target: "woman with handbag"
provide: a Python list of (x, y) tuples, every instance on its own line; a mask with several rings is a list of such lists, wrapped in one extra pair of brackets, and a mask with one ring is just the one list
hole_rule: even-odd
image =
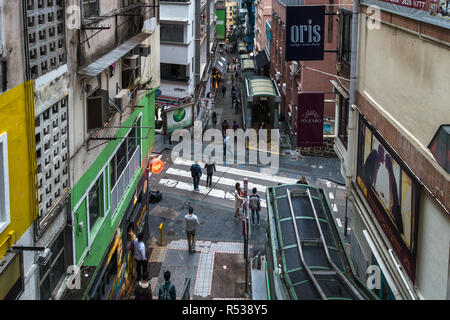
[(236, 208), (234, 218), (239, 219), (240, 217), (239, 212), (243, 202), (243, 193), (240, 187), (240, 183), (236, 183), (235, 188), (235, 210)]

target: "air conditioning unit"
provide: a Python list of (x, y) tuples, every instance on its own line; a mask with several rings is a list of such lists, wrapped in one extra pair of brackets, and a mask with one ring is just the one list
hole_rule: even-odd
[(47, 265), (52, 255), (52, 253), (49, 248), (46, 248), (44, 251), (37, 256), (37, 263), (40, 265)]
[(143, 44), (139, 46), (139, 52), (140, 56), (148, 57), (151, 53), (151, 46), (148, 44)]
[(139, 65), (139, 55), (133, 55), (125, 57), (125, 62), (128, 67), (129, 65), (129, 68), (136, 69)]
[(126, 108), (129, 104), (131, 99), (131, 93), (129, 89), (122, 89), (115, 97), (115, 103), (118, 108), (122, 111), (126, 109)]

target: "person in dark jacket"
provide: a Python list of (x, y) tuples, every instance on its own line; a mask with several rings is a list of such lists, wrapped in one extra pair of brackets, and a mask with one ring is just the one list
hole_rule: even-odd
[(199, 184), (202, 173), (202, 170), (198, 162), (199, 161), (195, 161), (195, 164), (192, 165), (190, 169), (193, 180), (194, 187), (194, 191), (199, 191)]
[(308, 185), (308, 183), (305, 177), (303, 175), (298, 182), (297, 180), (297, 184), (301, 184)]
[(257, 225), (261, 224), (260, 223), (260, 219), (261, 203), (259, 195), (257, 195), (257, 188), (253, 188), (252, 191), (252, 195), (250, 195), (249, 202), (249, 206), (251, 210), (252, 214), (251, 218), (252, 224), (253, 226), (255, 223), (255, 212), (256, 214)]
[(206, 187), (212, 187), (212, 178), (213, 174), (216, 170), (215, 163), (212, 159), (211, 155), (208, 156), (208, 160), (205, 164), (205, 168), (207, 172)]
[(148, 281), (149, 276), (147, 272), (144, 272), (144, 273), (140, 281), (136, 284), (135, 291), (135, 300), (152, 300), (152, 292), (150, 283)]
[(170, 279), (171, 273), (170, 275), (170, 271), (166, 271), (164, 274), (165, 283), (159, 287), (159, 300), (176, 300), (176, 290), (175, 286), (171, 283)]

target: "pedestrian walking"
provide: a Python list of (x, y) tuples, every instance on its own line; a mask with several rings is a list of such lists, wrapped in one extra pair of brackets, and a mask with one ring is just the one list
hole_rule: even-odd
[(217, 124), (217, 116), (216, 112), (213, 112), (212, 117), (212, 122), (213, 128), (215, 128)]
[(239, 213), (241, 206), (242, 208), (243, 200), (243, 193), (240, 187), (240, 183), (236, 183), (235, 188), (235, 194), (234, 192), (235, 200), (235, 213), (234, 217), (237, 219), (241, 218), (240, 217)]
[(235, 119), (232, 127), (232, 128), (235, 132), (238, 128), (239, 130), (239, 125)]
[(226, 92), (226, 88), (224, 85), (222, 88), (223, 97), (225, 97)]
[(208, 160), (205, 165), (205, 168), (207, 172), (206, 187), (212, 187), (212, 178), (213, 174), (216, 170), (215, 163), (212, 159), (211, 155), (209, 155), (208, 158)]
[(239, 107), (238, 102), (239, 104), (238, 99), (234, 99), (232, 104), (236, 114), (239, 112)]
[(195, 245), (195, 241), (196, 229), (200, 224), (197, 216), (193, 214), (193, 209), (194, 208), (190, 207), (189, 208), (188, 214), (185, 215), (184, 219), (186, 223), (186, 233), (188, 244), (189, 249), (189, 253), (194, 253)]
[(234, 65), (234, 70), (236, 73), (237, 67), (237, 65)]
[(237, 82), (239, 74), (239, 73), (237, 70), (235, 73), (235, 78)]
[(143, 276), (142, 277), (135, 287), (135, 300), (152, 300), (152, 292), (151, 287), (149, 281), (148, 283), (149, 276), (148, 272), (144, 272)]
[(234, 75), (232, 73), (231, 78), (233, 85), (234, 83)]
[(164, 274), (165, 283), (161, 286), (160, 285), (158, 297), (159, 295), (159, 300), (176, 300), (176, 290), (175, 285), (172, 284), (170, 280), (171, 275), (170, 271), (166, 271)]
[(222, 133), (223, 137), (227, 136), (226, 135), (226, 130), (230, 129), (229, 128), (229, 125), (227, 121), (227, 120), (224, 119), (221, 125)]
[(145, 245), (143, 241), (144, 237), (144, 233), (142, 232), (137, 236), (139, 237), (135, 238), (133, 243), (134, 249), (133, 247), (134, 258), (136, 262), (137, 275), (138, 279), (141, 279), (141, 275), (145, 272), (147, 271), (147, 265)]
[(308, 184), (308, 183), (305, 177), (303, 175), (298, 182), (297, 180), (297, 184), (309, 185)]
[(194, 187), (194, 191), (199, 191), (199, 184), (202, 173), (202, 171), (198, 161), (195, 161), (195, 162), (191, 167), (190, 169), (193, 180)]
[(260, 223), (260, 219), (261, 203), (259, 195), (257, 193), (257, 188), (253, 188), (252, 191), (252, 195), (250, 195), (249, 202), (249, 206), (251, 210), (252, 214), (251, 221), (252, 219), (252, 225), (256, 224), (255, 223), (255, 213), (256, 215), (257, 221), (257, 225), (261, 224)]

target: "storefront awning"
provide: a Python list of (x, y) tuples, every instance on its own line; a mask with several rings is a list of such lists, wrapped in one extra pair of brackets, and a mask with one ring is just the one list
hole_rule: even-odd
[(251, 77), (246, 79), (247, 93), (248, 97), (248, 101), (252, 102), (254, 97), (270, 97), (275, 98), (275, 102), (280, 102), (280, 94), (273, 81), (268, 78), (264, 77), (259, 77)]
[(226, 71), (227, 66), (227, 62), (225, 58), (224, 57), (220, 57), (215, 61), (214, 68), (216, 69), (222, 74), (224, 74)]
[(334, 80), (330, 80), (331, 83), (336, 89), (345, 99), (349, 99), (349, 96), (347, 91), (338, 81)]
[(252, 70), (256, 69), (256, 65), (254, 60), (251, 58), (247, 59), (243, 59), (241, 62), (241, 69), (244, 70)]
[(266, 53), (265, 50), (263, 50), (258, 53), (255, 58), (257, 70), (258, 69), (262, 68), (269, 63), (269, 58), (268, 58)]
[(149, 37), (152, 35), (148, 33), (140, 33), (122, 44), (118, 47), (89, 65), (82, 68), (78, 71), (79, 74), (94, 77), (101, 73), (101, 72), (109, 67), (117, 61), (124, 57), (128, 53), (139, 45)]

